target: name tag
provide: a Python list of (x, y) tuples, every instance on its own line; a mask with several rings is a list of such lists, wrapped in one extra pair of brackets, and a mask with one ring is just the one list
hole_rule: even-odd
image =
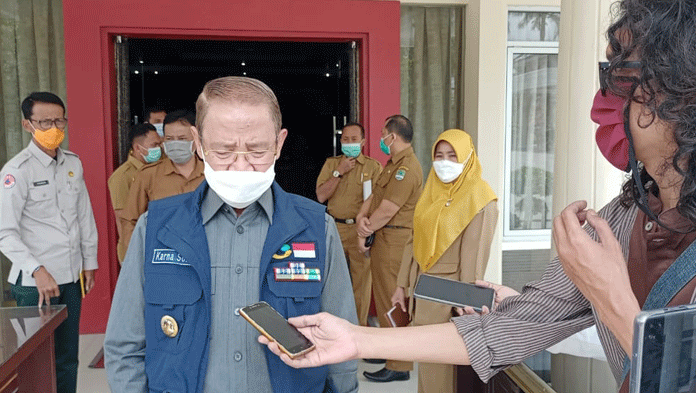
[(44, 181), (33, 182), (33, 186), (41, 186), (48, 185), (49, 183), (49, 181), (47, 180), (42, 180)]
[(190, 264), (177, 251), (170, 249), (155, 249), (153, 252), (152, 264), (175, 264), (179, 265), (190, 266)]

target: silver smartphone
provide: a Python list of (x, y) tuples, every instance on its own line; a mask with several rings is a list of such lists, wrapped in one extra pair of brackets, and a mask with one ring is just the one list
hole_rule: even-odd
[(634, 322), (633, 352), (632, 356), (629, 393), (661, 393), (696, 392), (696, 363), (693, 359), (696, 355), (696, 343), (694, 339), (696, 324), (696, 304), (640, 312)]
[(487, 306), (491, 311), (495, 297), (495, 291), (490, 288), (481, 287), (471, 284), (426, 274), (419, 275), (414, 291), (414, 296), (418, 298), (442, 303), (462, 308), (466, 306), (471, 306), (476, 312), (481, 312), (483, 306)]

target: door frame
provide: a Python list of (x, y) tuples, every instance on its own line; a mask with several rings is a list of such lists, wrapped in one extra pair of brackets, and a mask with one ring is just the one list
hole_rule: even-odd
[(400, 112), (400, 3), (396, 1), (342, 0), (211, 0), (183, 0), (173, 3), (167, 0), (63, 0), (65, 59), (68, 113), (70, 118), (70, 150), (79, 154), (85, 169), (85, 177), (93, 208), (100, 240), (98, 254), (100, 266), (96, 276), (96, 287), (84, 300), (81, 324), (81, 333), (103, 333), (105, 329), (118, 274), (118, 263), (116, 257), (116, 227), (106, 182), (118, 163), (116, 96), (116, 76), (114, 64), (114, 36), (121, 35), (136, 38), (173, 38), (334, 42), (357, 41), (360, 47), (360, 113), (368, 141), (365, 151), (385, 163), (386, 157), (378, 149), (381, 129), (387, 116)]

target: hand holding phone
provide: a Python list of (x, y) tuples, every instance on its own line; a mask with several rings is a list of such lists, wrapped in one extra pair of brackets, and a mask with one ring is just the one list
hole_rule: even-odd
[(240, 314), (265, 337), (270, 341), (275, 341), (280, 349), (282, 351), (292, 358), (302, 355), (314, 349), (314, 344), (306, 338), (303, 334), (267, 303), (263, 301), (240, 309)]
[(468, 306), (472, 307), (477, 312), (481, 312), (483, 306), (487, 306), (489, 310), (493, 308), (494, 301), (496, 293), (494, 289), (442, 278), (435, 276), (422, 273), (419, 277), (414, 290), (414, 296), (418, 298), (442, 303), (461, 308)]

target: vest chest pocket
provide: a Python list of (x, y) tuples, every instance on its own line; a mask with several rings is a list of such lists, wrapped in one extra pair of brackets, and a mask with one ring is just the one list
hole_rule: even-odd
[(145, 290), (145, 316), (146, 336), (148, 349), (160, 350), (172, 353), (177, 353), (188, 349), (193, 340), (197, 321), (202, 322), (205, 308), (202, 287), (195, 276), (176, 274), (153, 274), (146, 275)]

